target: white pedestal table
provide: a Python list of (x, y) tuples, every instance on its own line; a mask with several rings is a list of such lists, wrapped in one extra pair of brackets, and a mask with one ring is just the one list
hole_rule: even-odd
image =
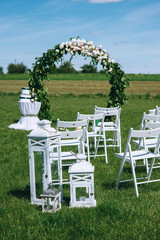
[(38, 101), (33, 102), (33, 103), (29, 101), (28, 102), (24, 102), (20, 101), (18, 102), (21, 113), (22, 116), (21, 116), (20, 120), (16, 123), (9, 125), (9, 128), (25, 130), (32, 130), (38, 127), (37, 124), (38, 121), (40, 121), (38, 117), (37, 116), (41, 106), (41, 102), (36, 102)]

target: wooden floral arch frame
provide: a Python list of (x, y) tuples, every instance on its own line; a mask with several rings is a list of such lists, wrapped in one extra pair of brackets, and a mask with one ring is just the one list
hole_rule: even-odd
[(55, 63), (59, 62), (63, 57), (64, 55), (70, 53), (72, 58), (75, 54), (81, 55), (85, 58), (90, 57), (93, 64), (96, 65), (99, 63), (101, 64), (103, 68), (109, 76), (109, 82), (111, 85), (110, 92), (107, 99), (107, 107), (115, 106), (119, 105), (123, 105), (127, 98), (124, 90), (129, 86), (129, 80), (124, 73), (119, 64), (114, 62), (114, 60), (110, 59), (109, 55), (104, 48), (103, 50), (100, 44), (97, 48), (92, 41), (88, 41), (84, 39), (81, 40), (78, 36), (76, 39), (72, 38), (67, 42), (63, 42), (57, 45), (52, 49), (50, 49), (39, 58), (36, 58), (32, 69), (29, 69), (29, 74), (30, 76), (29, 81), (29, 85), (30, 89), (34, 88), (37, 95), (38, 101), (41, 101), (41, 109), (39, 115), (40, 119), (47, 119), (52, 120), (52, 115), (50, 111), (50, 107), (47, 90), (44, 88), (44, 84), (43, 80), (47, 78), (47, 74), (55, 67)]

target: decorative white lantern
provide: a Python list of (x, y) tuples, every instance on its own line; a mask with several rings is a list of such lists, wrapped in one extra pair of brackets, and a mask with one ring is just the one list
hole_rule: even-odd
[(94, 198), (94, 166), (89, 162), (85, 160), (86, 158), (86, 156), (82, 154), (77, 154), (77, 159), (78, 159), (77, 163), (73, 163), (69, 168), (70, 180), (70, 207), (95, 207), (96, 205), (96, 201)]
[(55, 189), (53, 185), (50, 185), (40, 196), (42, 199), (42, 212), (56, 212), (56, 211), (61, 209), (61, 192), (59, 192), (56, 188)]
[(62, 170), (60, 156), (61, 149), (60, 148), (60, 134), (53, 128), (51, 128), (51, 122), (47, 120), (43, 120), (36, 123), (38, 124), (38, 128), (34, 129), (28, 136), (29, 152), (29, 156), (30, 178), (30, 183), (31, 199), (31, 203), (38, 204), (42, 204), (42, 199), (40, 199), (40, 195), (43, 191), (47, 189), (49, 184), (53, 183), (54, 173), (51, 172), (52, 169), (51, 166), (51, 162), (53, 163), (50, 158), (50, 152), (55, 151), (59, 152), (58, 153), (57, 167), (56, 172), (58, 173), (56, 178), (56, 182), (60, 185), (60, 192), (62, 189)]

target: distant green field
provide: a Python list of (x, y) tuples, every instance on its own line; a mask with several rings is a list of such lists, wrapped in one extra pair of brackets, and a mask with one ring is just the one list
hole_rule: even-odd
[[(81, 80), (100, 81), (109, 80), (109, 78), (105, 75), (107, 74), (100, 73), (88, 74), (80, 73), (76, 73), (74, 74), (48, 74), (48, 79), (51, 80), (74, 80), (76, 81)], [(160, 74), (126, 74), (130, 79), (132, 81), (160, 81)], [(27, 74), (0, 74), (0, 80), (29, 80), (29, 75)]]

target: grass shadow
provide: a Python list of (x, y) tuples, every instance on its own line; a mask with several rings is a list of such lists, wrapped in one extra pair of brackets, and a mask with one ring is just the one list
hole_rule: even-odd
[(11, 195), (20, 199), (23, 198), (29, 200), (30, 200), (30, 189), (29, 185), (27, 185), (24, 190), (18, 189), (12, 190), (9, 192), (7, 193), (10, 194), (11, 194)]
[(104, 190), (109, 189), (115, 189), (116, 183), (117, 182), (108, 183), (110, 182), (103, 182), (105, 183), (101, 183), (103, 184), (101, 185), (103, 189), (106, 189)]

